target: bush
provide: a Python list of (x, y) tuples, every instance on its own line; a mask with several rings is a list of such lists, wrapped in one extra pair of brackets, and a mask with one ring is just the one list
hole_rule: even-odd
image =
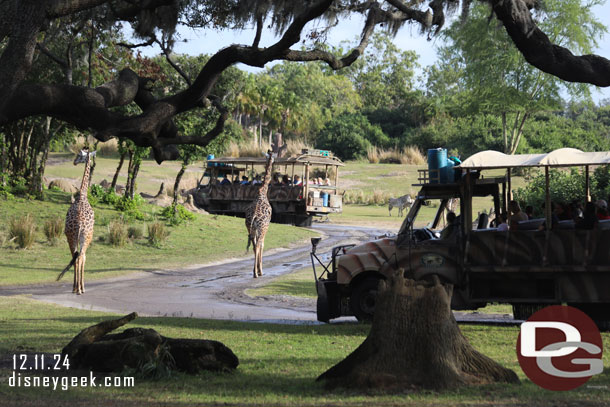
[(387, 147), (390, 140), (382, 131), (380, 127), (375, 125), (370, 124), (366, 116), (359, 114), (345, 113), (330, 121), (320, 133), (316, 141), (316, 146), (319, 148), (332, 150), (341, 158), (345, 160), (355, 159), (365, 156), (369, 148), (373, 145), (383, 147)]
[(51, 219), (47, 220), (44, 224), (43, 230), (48, 242), (53, 245), (56, 245), (59, 239), (63, 232), (64, 224), (64, 220), (58, 216)]
[(9, 223), (9, 239), (13, 239), (20, 248), (26, 249), (31, 247), (35, 241), (35, 236), (36, 228), (34, 219), (31, 214), (27, 214), (20, 217), (13, 217)]
[(107, 240), (112, 246), (117, 247), (122, 247), (126, 244), (128, 236), (127, 229), (123, 221), (118, 220), (110, 223), (108, 227), (108, 236)]
[(166, 239), (169, 235), (169, 232), (165, 230), (165, 227), (162, 222), (157, 221), (148, 225), (147, 230), (148, 228), (148, 240), (151, 245), (155, 247), (159, 247)]
[(103, 187), (97, 184), (94, 184), (89, 187), (89, 191), (90, 195), (91, 195), (98, 198), (102, 198), (106, 193), (106, 192)]
[(141, 212), (139, 208), (144, 201), (142, 197), (138, 194), (139, 195), (135, 195), (133, 199), (131, 199), (125, 196), (118, 198), (114, 204), (115, 209), (119, 211), (123, 212), (126, 217), (139, 220), (145, 220), (145, 215)]
[(137, 226), (133, 225), (135, 226), (130, 226), (128, 229), (128, 237), (131, 239), (139, 239), (143, 237), (143, 231), (141, 226)]
[(165, 208), (161, 211), (160, 215), (167, 220), (170, 224), (175, 225), (179, 225), (185, 221), (194, 220), (195, 216), (190, 212), (182, 205), (176, 204), (177, 205), (172, 205)]

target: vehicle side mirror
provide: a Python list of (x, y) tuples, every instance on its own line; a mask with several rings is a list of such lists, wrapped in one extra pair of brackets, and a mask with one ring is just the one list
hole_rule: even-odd
[(316, 252), (316, 248), (319, 243), (321, 240), (321, 238), (319, 237), (312, 237), (311, 239), (312, 249), (312, 253), (314, 253)]

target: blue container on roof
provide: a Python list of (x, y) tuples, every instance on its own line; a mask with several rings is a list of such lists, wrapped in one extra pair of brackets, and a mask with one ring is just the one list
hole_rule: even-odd
[(428, 167), (429, 173), (430, 183), (446, 182), (447, 176), (446, 172), (447, 162), (447, 150), (442, 148), (438, 148), (434, 149), (428, 149)]

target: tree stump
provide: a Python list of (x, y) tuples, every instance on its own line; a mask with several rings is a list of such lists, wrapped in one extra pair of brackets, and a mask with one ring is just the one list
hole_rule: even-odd
[(71, 368), (82, 369), (87, 369), (98, 372), (120, 372), (127, 368), (137, 369), (149, 362), (158, 359), (160, 354), (165, 351), (171, 355), (171, 368), (191, 374), (196, 374), (202, 370), (221, 371), (232, 371), (240, 364), (237, 357), (230, 349), (220, 342), (209, 340), (185, 339), (179, 339), (164, 337), (153, 329), (135, 328), (127, 329), (119, 334), (108, 334), (113, 330), (129, 322), (138, 316), (135, 312), (119, 319), (102, 322), (87, 328), (82, 331), (63, 349), (62, 354), (67, 355), (69, 359)]
[(399, 270), (388, 282), (383, 281), (379, 284), (374, 317), (370, 333), (363, 343), (342, 361), (325, 372), (317, 379), (326, 381), (327, 387), (339, 387), (387, 389), (446, 389), (460, 386), (498, 382), (519, 383), (515, 373), (476, 351), (462, 334), (454, 318), (450, 308), (453, 287), (449, 284), (441, 284), (436, 275), (433, 282), (416, 281), (405, 278), (403, 270)]

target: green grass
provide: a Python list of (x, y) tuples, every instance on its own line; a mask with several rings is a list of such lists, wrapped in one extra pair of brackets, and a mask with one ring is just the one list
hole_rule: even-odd
[(286, 274), (280, 276), (274, 279), (266, 285), (256, 288), (247, 290), (246, 293), (252, 296), (266, 296), (283, 295), (308, 298), (317, 298), (317, 296), (312, 268), (310, 267), (299, 270)]
[[(164, 162), (160, 165), (152, 160), (143, 160), (136, 181), (136, 186), (137, 192), (145, 192), (153, 195), (158, 192), (161, 182), (165, 182), (166, 187), (173, 187), (176, 176), (180, 168), (180, 163), (176, 161), (168, 161)], [(72, 162), (74, 158), (74, 154), (70, 153), (51, 153), (50, 157), (52, 164), (47, 166), (45, 176), (49, 178), (65, 178), (72, 179), (74, 184), (78, 187), (81, 181), (84, 169), (82, 165), (75, 167)], [(96, 165), (92, 179), (93, 183), (98, 184), (104, 179), (111, 182), (119, 162), (119, 158), (112, 158), (96, 157)], [(200, 177), (202, 173), (202, 162), (188, 166), (183, 179)], [(126, 160), (123, 166), (117, 183), (120, 185), (125, 185), (127, 176), (127, 168), (128, 160)]]
[[(367, 325), (350, 324), (307, 326), (261, 324), (241, 322), (159, 317), (155, 318), (139, 318), (127, 327), (150, 327), (167, 336), (218, 340), (231, 348), (240, 359), (240, 365), (234, 374), (203, 373), (195, 377), (178, 373), (164, 381), (157, 382), (136, 378), (134, 388), (75, 388), (65, 391), (36, 388), (9, 388), (6, 379), (13, 372), (7, 368), (0, 370), (0, 397), (3, 405), (17, 404), (54, 406), (73, 405), (193, 405), (200, 402), (209, 405), (266, 405), (289, 406), (331, 405), (336, 406), (387, 405), (484, 405), (497, 404), (505, 406), (530, 405), (536, 406), (559, 405), (608, 405), (610, 401), (610, 377), (607, 373), (592, 378), (587, 386), (568, 392), (554, 392), (542, 390), (527, 380), (518, 365), (515, 350), (518, 328), (464, 325), (460, 328), (475, 348), (516, 372), (523, 381), (521, 385), (496, 384), (442, 392), (403, 393), (392, 395), (339, 390), (327, 391), (314, 379), (347, 355), (363, 341), (369, 329)], [(9, 355), (29, 351), (57, 353), (83, 328), (114, 316), (106, 313), (69, 309), (37, 302), (24, 297), (1, 297), (0, 302), (0, 354)], [(610, 345), (610, 334), (603, 333), (605, 349)], [(610, 354), (605, 352), (604, 365), (610, 364)]]
[[(244, 255), (247, 241), (247, 236), (243, 218), (207, 215), (196, 215), (195, 220), (176, 227), (168, 227), (170, 235), (160, 248), (153, 247), (146, 241), (146, 235), (119, 248), (97, 239), (107, 234), (110, 221), (119, 217), (120, 213), (106, 205), (94, 206), (96, 221), (93, 242), (87, 252), (86, 280), (117, 276), (136, 271), (147, 271), (165, 268), (176, 268), (196, 264), (201, 264)], [(7, 200), (0, 200), (0, 232), (5, 234), (9, 218), (24, 213), (32, 213), (38, 225), (37, 240), (32, 248), (25, 250), (16, 249), (14, 244), (6, 243), (0, 249), (0, 285), (27, 284), (55, 281), (58, 273), (67, 265), (71, 258), (67, 243), (63, 235), (59, 245), (53, 246), (47, 243), (42, 230), (42, 226), (46, 220), (56, 216), (64, 217), (70, 205), (69, 195), (58, 191), (48, 191), (46, 201), (32, 201), (23, 199)], [(266, 237), (265, 248), (269, 249), (288, 246), (308, 239), (317, 234), (309, 230), (286, 225), (272, 224)], [(161, 207), (144, 205), (144, 212), (151, 216), (160, 211)], [(145, 222), (136, 221), (132, 224), (145, 228)]]

